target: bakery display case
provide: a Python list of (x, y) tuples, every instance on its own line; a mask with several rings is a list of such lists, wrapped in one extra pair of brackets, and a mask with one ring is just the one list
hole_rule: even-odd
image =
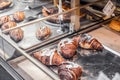
[[(118, 28), (119, 22), (119, 5), (116, 3), (119, 1), (112, 1), (112, 3), (107, 0), (63, 0), (35, 0), (29, 3), (25, 3), (24, 1), (14, 0), (11, 5), (1, 10), (0, 17), (0, 22), (1, 30), (0, 28), (1, 33), (0, 42), (1, 51), (3, 51), (0, 55), (13, 70), (20, 76), (20, 80), (44, 80), (42, 79), (51, 80), (95, 80), (115, 80), (119, 79), (120, 72), (119, 69), (120, 68), (119, 61), (120, 56), (119, 51), (120, 53), (119, 46), (119, 26)], [(114, 10), (111, 15), (107, 15), (102, 11), (108, 2), (112, 4)], [(9, 12), (3, 11), (9, 9)], [(17, 80), (19, 79), (14, 79)]]

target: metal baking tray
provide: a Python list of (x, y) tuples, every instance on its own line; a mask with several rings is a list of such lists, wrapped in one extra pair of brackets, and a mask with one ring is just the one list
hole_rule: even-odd
[[(35, 23), (37, 24), (30, 25), (26, 27), (24, 27), (22, 28), (24, 32), (24, 37), (21, 41), (17, 43), (12, 40), (9, 35), (2, 34), (4, 35), (4, 38), (5, 36), (7, 40), (14, 42), (14, 44), (18, 45), (19, 47), (25, 50), (29, 48), (34, 46), (35, 45), (43, 43), (49, 40), (54, 39), (54, 38), (59, 36), (68, 32), (67, 29), (65, 32), (61, 33), (60, 34), (57, 30), (60, 28), (56, 27), (55, 27), (48, 25), (45, 24), (40, 22), (41, 23)], [(40, 27), (41, 26), (46, 26), (50, 27), (52, 33), (50, 37), (48, 39), (44, 40), (39, 40), (37, 39), (35, 34), (38, 27)]]
[(2, 10), (0, 10), (0, 13), (2, 13), (10, 10), (14, 7), (15, 3), (14, 5), (14, 0), (1, 0), (0, 3), (3, 1), (11, 1), (12, 2), (10, 6)]
[[(113, 80), (111, 79), (115, 78), (115, 80), (119, 79), (120, 77), (115, 75), (120, 75), (120, 67), (119, 60), (120, 62), (120, 57), (111, 52), (106, 49), (103, 49), (103, 51), (99, 51), (89, 50), (78, 48), (76, 52), (76, 55), (71, 59), (69, 60), (71, 61), (78, 64), (82, 67), (83, 71), (83, 73), (81, 79), (82, 80)], [(57, 45), (59, 41), (55, 41), (57, 42), (52, 43), (41, 48), (35, 50), (30, 53), (33, 58), (37, 60), (38, 59), (34, 58), (33, 53), (40, 50), (47, 48), (57, 48)], [(53, 71), (53, 73), (56, 73), (57, 75), (57, 71), (58, 67), (54, 66), (47, 66), (49, 69)], [(38, 61), (38, 62), (42, 63), (39, 61)]]

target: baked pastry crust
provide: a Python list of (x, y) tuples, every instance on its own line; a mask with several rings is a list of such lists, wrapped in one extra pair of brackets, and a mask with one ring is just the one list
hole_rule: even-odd
[(15, 12), (13, 15), (13, 17), (16, 22), (20, 22), (24, 20), (25, 18), (25, 13), (22, 11), (18, 11), (20, 12)]

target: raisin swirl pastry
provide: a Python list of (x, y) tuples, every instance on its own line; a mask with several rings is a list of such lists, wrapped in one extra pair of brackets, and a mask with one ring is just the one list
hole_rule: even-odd
[(9, 32), (10, 36), (11, 40), (12, 39), (16, 42), (18, 42), (22, 40), (24, 35), (24, 33), (22, 29), (20, 28), (18, 29), (16, 29)]
[(60, 54), (59, 55), (56, 49), (46, 49), (33, 53), (34, 57), (43, 63), (43, 64), (47, 65), (51, 66), (49, 65), (54, 65), (58, 66), (59, 65), (63, 62), (65, 61)]
[(36, 32), (36, 36), (38, 40), (43, 40), (47, 38), (51, 35), (51, 29), (49, 27), (45, 26), (46, 27), (39, 27)]
[(25, 19), (25, 15), (23, 11), (18, 11), (20, 12), (15, 12), (13, 15), (13, 17), (16, 22), (20, 22), (24, 20)]
[(74, 37), (73, 40), (76, 41), (81, 48), (89, 49), (98, 50), (102, 50), (103, 48), (102, 44), (96, 39), (91, 36), (87, 34), (81, 34), (81, 35)]
[(62, 40), (58, 43), (58, 50), (64, 58), (72, 58), (75, 54), (77, 47), (77, 46), (76, 42), (71, 39), (67, 38), (66, 38)]
[(67, 63), (63, 63), (63, 64), (59, 66), (58, 73), (59, 76), (61, 80), (79, 80), (82, 74), (82, 69), (79, 65), (72, 62), (65, 62)]
[(0, 17), (0, 25), (2, 25), (7, 22), (10, 21), (10, 17), (7, 15), (8, 16), (4, 16)]
[[(1, 29), (4, 30), (17, 26), (16, 22), (12, 21), (10, 21), (2, 25)], [(6, 32), (7, 35), (9, 32)]]
[(4, 1), (0, 3), (0, 10), (2, 10), (10, 6), (12, 3), (11, 1)]

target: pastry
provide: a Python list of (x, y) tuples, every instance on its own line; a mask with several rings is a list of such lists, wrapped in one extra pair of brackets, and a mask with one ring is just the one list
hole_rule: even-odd
[(120, 31), (120, 21), (114, 19), (110, 22), (109, 26), (110, 28), (116, 31)]
[(16, 42), (18, 42), (22, 40), (24, 35), (24, 33), (22, 29), (20, 28), (18, 29), (16, 29), (9, 32), (10, 36), (11, 40), (12, 39)]
[(77, 47), (77, 46), (76, 42), (71, 39), (67, 38), (66, 38), (62, 40), (58, 43), (58, 50), (64, 58), (72, 58), (75, 54)]
[(96, 39), (91, 36), (87, 34), (81, 34), (81, 35), (74, 37), (73, 39), (77, 44), (78, 42), (78, 45), (82, 48), (89, 49), (98, 50), (102, 50), (103, 48), (102, 44)]
[(25, 19), (25, 15), (23, 11), (18, 11), (20, 12), (15, 12), (13, 15), (13, 19), (14, 17), (15, 21), (19, 22), (24, 20)]
[(59, 76), (61, 80), (79, 80), (82, 74), (82, 69), (78, 64), (71, 62), (65, 62), (67, 63), (63, 63), (63, 64), (59, 66), (58, 73)]
[(10, 1), (5, 1), (7, 2), (4, 1), (0, 3), (0, 10), (4, 9), (10, 6), (12, 2)]
[[(10, 21), (8, 22), (3, 24), (1, 28), (3, 30), (4, 30), (17, 26), (16, 22), (12, 21)], [(7, 35), (9, 32), (6, 32)]]
[(59, 65), (63, 62), (65, 61), (60, 54), (59, 55), (56, 49), (43, 49), (45, 50), (41, 50), (37, 52), (33, 53), (34, 57), (43, 63), (43, 64), (48, 65), (54, 65), (58, 66)]
[(39, 27), (36, 32), (36, 36), (38, 40), (43, 40), (47, 38), (51, 35), (51, 29), (49, 27), (45, 26), (46, 27)]
[(10, 21), (10, 17), (8, 16), (4, 16), (0, 17), (0, 25), (2, 25), (7, 22)]

